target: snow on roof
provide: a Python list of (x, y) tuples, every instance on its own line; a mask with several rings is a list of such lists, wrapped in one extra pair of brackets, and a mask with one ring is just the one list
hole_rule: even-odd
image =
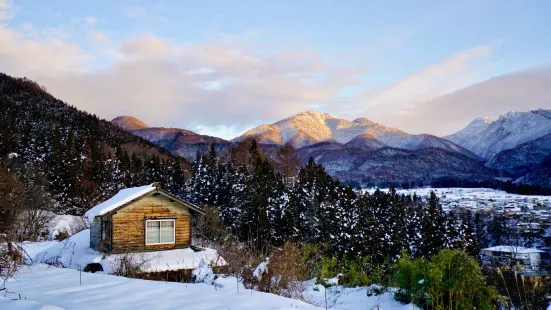
[(481, 250), (486, 251), (502, 252), (513, 253), (525, 254), (530, 253), (541, 253), (545, 252), (535, 248), (527, 248), (518, 246), (514, 246), (500, 245), (501, 246), (496, 246), (483, 249)]
[(152, 191), (156, 190), (154, 184), (144, 186), (124, 189), (119, 191), (116, 195), (109, 199), (95, 206), (86, 212), (84, 216), (87, 220), (91, 223), (96, 216), (104, 215), (109, 212), (114, 210), (123, 205)]

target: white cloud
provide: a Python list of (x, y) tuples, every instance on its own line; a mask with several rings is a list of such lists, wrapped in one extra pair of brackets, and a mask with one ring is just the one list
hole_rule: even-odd
[[(338, 67), (327, 63), (316, 53), (306, 50), (279, 52), (258, 52), (236, 38), (215, 40), (200, 44), (178, 44), (153, 35), (114, 40), (97, 28), (95, 19), (78, 19), (87, 22), (86, 28), (75, 27), (85, 40), (86, 48), (76, 45), (66, 31), (72, 27), (37, 29), (35, 25), (25, 24), (18, 28), (10, 28), (2, 21), (11, 16), (11, 4), (5, 0), (0, 0), (0, 71), (17, 76), (24, 76), (34, 79), (59, 98), (79, 108), (108, 119), (121, 115), (133, 115), (153, 126), (180, 127), (217, 135), (229, 139), (261, 121), (277, 120), (308, 109), (321, 107), (327, 112), (352, 118), (365, 116), (373, 120), (414, 133), (446, 134), (458, 129), (475, 116), (486, 115), (491, 116), (514, 109), (551, 108), (551, 69), (521, 72), (493, 79), (461, 89), (477, 80), (478, 73), (487, 67), (491, 46), (480, 46), (468, 49), (432, 65), (381, 90), (344, 101), (338, 93), (349, 86), (359, 85), (361, 76), (368, 70), (361, 66)], [(135, 7), (126, 13), (136, 18), (146, 13), (143, 8)]]
[[(67, 35), (65, 27), (46, 29), (26, 28), (26, 32), (9, 28), (0, 22), (0, 71), (17, 76), (26, 76), (45, 86), (55, 96), (79, 108), (108, 119), (121, 115), (133, 115), (152, 125), (202, 129), (207, 131), (233, 133), (245, 131), (246, 126), (260, 120), (281, 118), (333, 100), (340, 88), (353, 82), (356, 76), (364, 72), (360, 69), (334, 67), (321, 60), (314, 52), (296, 51), (284, 53), (261, 53), (248, 49), (246, 44), (214, 41), (201, 44), (176, 44), (152, 35), (128, 38), (118, 42), (111, 39), (92, 24), (88, 27), (75, 30), (84, 32), (85, 42), (91, 45), (84, 49), (70, 40), (75, 34)], [(98, 67), (93, 64), (109, 58)]]
[(471, 80), (487, 62), (480, 61), (490, 54), (491, 50), (491, 46), (478, 46), (460, 52), (438, 63), (431, 65), (412, 75), (401, 80), (395, 84), (388, 87), (375, 94), (371, 99), (371, 105), (377, 107), (404, 109), (410, 110), (415, 108), (415, 104), (431, 99), (460, 88), (468, 84)]
[(441, 127), (446, 127), (436, 114), (431, 115), (429, 120), (427, 115), (421, 118), (418, 113), (427, 103), (441, 96), (455, 91), (479, 81), (479, 74), (488, 67), (488, 60), (492, 50), (491, 46), (485, 45), (466, 49), (439, 62), (435, 63), (380, 90), (364, 94), (352, 99), (346, 104), (347, 110), (346, 115), (352, 117), (365, 116), (375, 121), (413, 133), (428, 133), (437, 134), (444, 131), (436, 129), (427, 124), (434, 123)]
[(0, 22), (4, 21), (2, 20), (6, 20), (10, 17), (9, 10), (12, 6), (11, 2), (8, 0), (0, 0)]
[(93, 17), (88, 16), (90, 17), (85, 17), (84, 20), (89, 24), (93, 25), (97, 23), (97, 19)]

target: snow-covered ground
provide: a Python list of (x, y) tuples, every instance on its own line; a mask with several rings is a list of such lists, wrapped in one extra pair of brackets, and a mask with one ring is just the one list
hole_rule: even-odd
[[(18, 299), (20, 294), (23, 300), (17, 302), (0, 298), (0, 309), (52, 310), (65, 309), (95, 310), (100, 309), (242, 309), (271, 309), (275, 310), (292, 309), (325, 309), (324, 286), (316, 285), (309, 286), (304, 295), (307, 302), (262, 292), (247, 290), (240, 283), (238, 292), (235, 277), (220, 277), (215, 280), (216, 286), (202, 283), (189, 284), (185, 283), (164, 282), (133, 279), (104, 274), (80, 273), (74, 269), (58, 268), (41, 264), (36, 266), (24, 267), (15, 278), (7, 282), (8, 291), (7, 298)], [(328, 304), (331, 309), (364, 309), (409, 310), (417, 308), (411, 305), (403, 305), (394, 300), (391, 292), (376, 296), (366, 296), (366, 288), (353, 288), (331, 287), (327, 293)]]
[[(235, 278), (221, 278), (217, 279), (218, 284), (223, 285), (217, 287), (201, 283), (193, 284), (140, 280), (102, 274), (80, 273), (76, 270), (51, 267), (43, 265), (24, 268), (15, 278), (7, 283), (8, 290), (13, 293), (6, 296), (12, 298), (19, 298), (19, 294), (24, 298), (34, 301), (40, 304), (55, 305), (65, 309), (93, 310), (100, 309), (246, 309), (315, 309), (315, 307), (304, 302), (266, 293), (247, 291), (242, 285), (238, 294)], [(5, 310), (4, 305), (0, 300), (0, 308)], [(30, 309), (41, 309), (36, 306)], [(82, 275), (82, 284), (79, 283)]]
[[(146, 270), (153, 271), (187, 268), (195, 268), (194, 275), (205, 283), (183, 283), (152, 281), (120, 277), (107, 274), (112, 271), (117, 254), (106, 256), (89, 248), (89, 231), (85, 230), (72, 236), (64, 241), (25, 242), (23, 246), (27, 253), (29, 266), (24, 266), (16, 276), (7, 283), (8, 293), (2, 292), (0, 300), (0, 309), (50, 310), (69, 309), (268, 309), (325, 309), (325, 296), (330, 309), (375, 309), (396, 310), (417, 309), (411, 305), (403, 305), (393, 299), (393, 293), (389, 292), (379, 295), (367, 296), (367, 287), (347, 288), (336, 285), (326, 289), (312, 280), (304, 283), (304, 291), (300, 300), (287, 298), (277, 295), (248, 290), (233, 277), (218, 276), (215, 280), (211, 269), (207, 267), (217, 261), (223, 263), (216, 251), (208, 249), (200, 252), (187, 249), (143, 253), (147, 259), (153, 258), (146, 266)], [(76, 270), (92, 262), (101, 263), (105, 271), (93, 274)], [(59, 268), (48, 265), (41, 262), (56, 260), (67, 268)]]
[[(53, 264), (67, 268), (77, 269), (82, 268), (91, 263), (100, 263), (106, 273), (111, 273), (118, 259), (122, 257), (122, 254), (112, 254), (107, 256), (90, 248), (90, 233), (88, 229), (76, 234), (61, 242), (52, 241), (34, 242), (27, 242), (23, 243), (23, 247), (27, 253), (27, 261), (30, 263), (46, 263)], [(170, 250), (146, 252), (133, 254), (132, 258), (136, 260), (148, 262), (143, 267), (144, 271), (159, 271), (185, 269), (192, 269), (197, 267), (202, 261), (209, 265), (224, 265), (225, 263), (215, 250), (211, 249), (206, 249), (197, 252), (190, 248)]]

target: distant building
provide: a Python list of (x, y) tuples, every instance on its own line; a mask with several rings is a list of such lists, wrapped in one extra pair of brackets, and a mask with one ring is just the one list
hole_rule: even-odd
[(482, 249), (480, 254), (483, 264), (499, 267), (502, 266), (507, 266), (511, 267), (515, 266), (519, 266), (526, 271), (539, 270), (544, 266), (544, 261), (547, 257), (544, 251), (533, 248), (527, 248), (516, 246), (501, 245)]

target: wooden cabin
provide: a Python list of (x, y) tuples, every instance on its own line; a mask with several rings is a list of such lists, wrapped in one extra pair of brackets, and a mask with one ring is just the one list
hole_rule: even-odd
[(191, 246), (191, 222), (192, 216), (205, 213), (198, 207), (175, 197), (160, 188), (157, 182), (153, 184), (139, 187), (124, 189), (108, 200), (103, 202), (87, 211), (85, 215), (90, 227), (90, 247), (98, 251), (116, 253), (152, 251), (185, 248)]

